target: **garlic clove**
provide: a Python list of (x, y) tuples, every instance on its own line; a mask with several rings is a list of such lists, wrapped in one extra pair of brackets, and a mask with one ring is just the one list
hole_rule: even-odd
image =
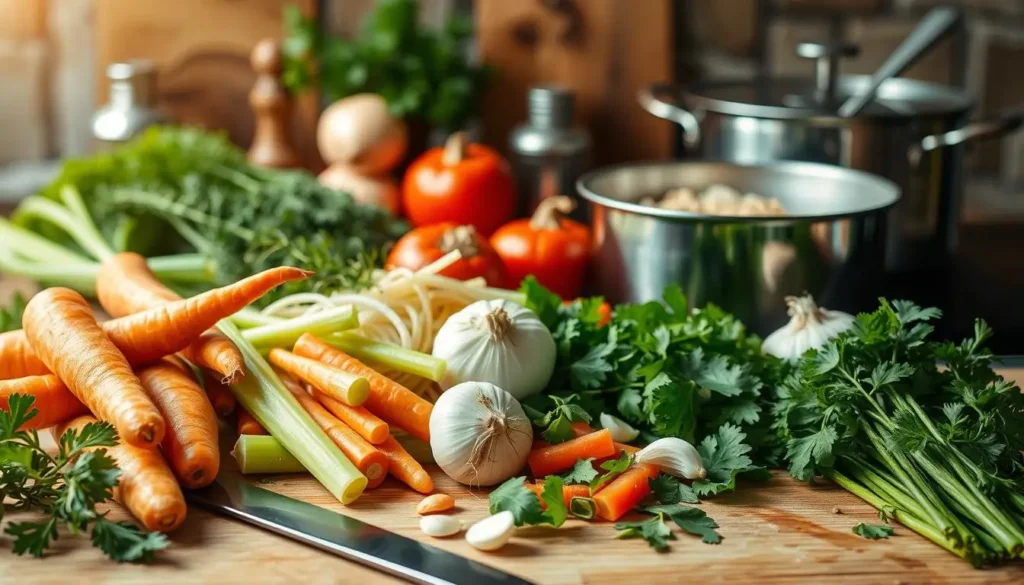
[(635, 462), (655, 465), (660, 471), (673, 476), (693, 480), (706, 478), (706, 473), (702, 459), (698, 451), (687, 441), (673, 437), (656, 440), (638, 452), (635, 457)]
[(488, 517), (476, 523), (467, 530), (465, 537), (466, 541), (473, 547), (483, 551), (493, 551), (501, 548), (508, 542), (514, 529), (514, 515), (509, 511), (504, 511)]
[(606, 413), (602, 413), (599, 418), (600, 424), (602, 428), (610, 430), (613, 441), (625, 443), (631, 442), (639, 435), (639, 431), (624, 421), (612, 415)]
[(420, 523), (420, 527), (421, 531), (430, 536), (439, 538), (453, 535), (462, 531), (463, 527), (462, 522), (454, 517), (442, 515), (432, 515), (421, 518)]

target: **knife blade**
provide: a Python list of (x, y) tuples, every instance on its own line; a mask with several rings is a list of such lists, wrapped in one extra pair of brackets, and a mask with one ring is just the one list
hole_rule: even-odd
[(429, 585), (532, 585), (530, 582), (488, 566), (373, 526), (330, 510), (260, 488), (240, 479), (221, 476), (211, 485), (199, 490), (183, 490), (190, 503), (218, 514), (239, 520), (414, 583)]

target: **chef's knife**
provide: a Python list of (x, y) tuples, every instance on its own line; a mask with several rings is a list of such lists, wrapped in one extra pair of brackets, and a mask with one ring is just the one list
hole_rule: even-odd
[(530, 582), (468, 559), (370, 525), (323, 508), (263, 489), (236, 478), (221, 476), (209, 487), (198, 490), (186, 490), (186, 497), (190, 503), (222, 515), (237, 519), (414, 583), (429, 585), (531, 585)]

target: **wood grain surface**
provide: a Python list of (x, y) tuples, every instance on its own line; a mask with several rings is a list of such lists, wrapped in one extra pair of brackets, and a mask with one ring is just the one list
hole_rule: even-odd
[[(540, 584), (565, 585), (669, 584), (674, 583), (768, 583), (999, 584), (1024, 583), (1024, 564), (980, 571), (899, 525), (889, 540), (869, 541), (850, 532), (858, 522), (878, 522), (875, 511), (861, 500), (829, 483), (808, 487), (778, 472), (766, 483), (742, 483), (737, 490), (701, 504), (721, 526), (722, 544), (705, 546), (698, 538), (678, 532), (669, 552), (656, 553), (640, 540), (616, 540), (610, 524), (571, 520), (559, 529), (536, 527), (519, 529), (510, 544), (496, 553), (483, 553), (470, 548), (460, 536), (436, 540), (421, 534), (414, 508), (421, 497), (390, 479), (348, 507), (340, 506), (313, 478), (303, 474), (250, 479), (261, 487), (354, 517), (366, 522), (479, 561)], [(62, 538), (44, 560), (16, 557), (9, 552), (10, 540), (0, 535), (0, 585), (60, 585), (72, 582), (122, 585), (148, 583), (187, 584), (389, 584), (401, 581), (255, 528), (192, 508), (184, 525), (172, 535), (172, 546), (151, 565), (118, 565), (107, 560), (84, 539)], [(487, 515), (487, 492), (461, 487), (432, 466), (431, 471), (439, 491), (453, 495), (458, 503), (454, 514), (467, 525)], [(5, 302), (14, 289), (32, 292), (31, 282), (0, 278), (0, 302)], [(1004, 371), (1007, 378), (1024, 380), (1024, 370)], [(224, 473), (235, 473), (233, 458), (226, 456)], [(114, 518), (126, 517), (118, 505), (109, 509)]]

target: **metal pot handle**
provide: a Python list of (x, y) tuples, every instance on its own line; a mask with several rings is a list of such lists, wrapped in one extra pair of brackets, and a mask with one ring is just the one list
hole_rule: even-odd
[(638, 91), (637, 99), (641, 107), (654, 116), (677, 123), (682, 127), (684, 132), (683, 139), (684, 147), (689, 151), (695, 150), (700, 141), (699, 119), (692, 113), (680, 105), (681, 101), (678, 96), (678, 91), (672, 84), (652, 84)]
[(988, 118), (971, 122), (961, 128), (941, 134), (928, 136), (922, 139), (917, 148), (923, 153), (947, 146), (952, 146), (979, 139), (1002, 136), (1020, 128), (1024, 122), (1024, 107), (1000, 112)]

